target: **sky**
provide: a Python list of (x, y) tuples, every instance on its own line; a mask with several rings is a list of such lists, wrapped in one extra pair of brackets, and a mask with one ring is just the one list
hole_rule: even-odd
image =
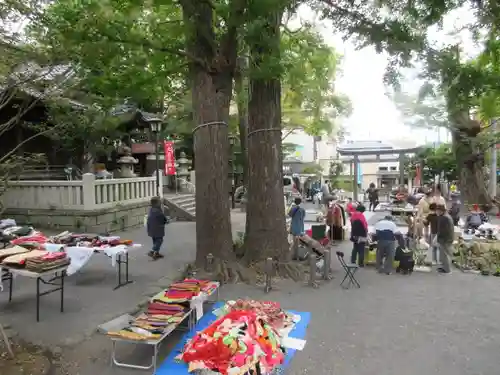
[[(377, 54), (373, 48), (355, 49), (353, 43), (344, 40), (333, 31), (332, 27), (326, 22), (316, 22), (326, 42), (343, 55), (341, 67), (343, 73), (336, 79), (335, 86), (337, 91), (347, 95), (352, 103), (353, 111), (350, 117), (342, 120), (342, 124), (349, 134), (348, 139), (359, 140), (375, 139), (379, 140), (410, 139), (419, 144), (449, 140), (449, 133), (444, 129), (434, 130), (415, 129), (405, 125), (405, 120), (392, 101), (386, 94), (387, 90), (383, 82), (383, 77), (387, 63), (387, 57), (382, 54)], [(431, 30), (431, 37), (437, 42), (445, 43), (450, 40), (446, 33), (472, 19), (469, 12), (466, 8), (452, 14), (445, 19), (443, 30)], [(314, 15), (310, 9), (304, 7), (299, 10), (299, 18), (310, 21), (314, 20)], [(420, 85), (410, 80), (402, 85), (405, 92), (418, 92)], [(466, 49), (473, 50), (474, 48), (466, 35), (461, 34), (461, 39), (465, 41), (467, 45)]]

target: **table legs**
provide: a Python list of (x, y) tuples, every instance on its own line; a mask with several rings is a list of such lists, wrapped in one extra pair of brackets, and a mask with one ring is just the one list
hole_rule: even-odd
[(114, 365), (118, 367), (137, 369), (142, 370), (146, 370), (153, 369), (153, 375), (156, 374), (157, 367), (158, 355), (159, 343), (153, 344), (148, 343), (132, 342), (130, 344), (138, 345), (142, 344), (145, 345), (149, 345), (153, 347), (153, 353), (151, 363), (147, 365), (138, 365), (130, 363), (121, 362), (116, 359), (116, 351), (117, 341), (112, 339), (111, 367)]
[(4, 281), (8, 281), (9, 283), (9, 303), (12, 299), (13, 281), (13, 277), (12, 273), (4, 269), (2, 269), (1, 272), (1, 278), (2, 282)]
[[(133, 282), (133, 281), (129, 279), (129, 257), (128, 252), (125, 252), (125, 254), (118, 254), (117, 257), (116, 261), (118, 266), (117, 269), (117, 277), (118, 283), (114, 290), (118, 289)], [(122, 273), (122, 268), (124, 268), (124, 278), (123, 280)]]
[[(59, 273), (56, 273), (54, 277), (48, 280), (44, 280), (41, 276), (36, 279), (36, 317), (38, 323), (40, 319), (40, 297), (60, 291), (60, 313), (64, 312), (64, 279), (67, 271), (63, 271)], [(40, 287), (43, 285), (53, 286), (56, 288), (49, 289), (42, 292)]]

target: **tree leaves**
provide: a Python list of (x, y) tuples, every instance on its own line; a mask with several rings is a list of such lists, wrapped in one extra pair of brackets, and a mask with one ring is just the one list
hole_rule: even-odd
[(164, 108), (163, 99), (181, 96), (185, 94), (186, 57), (183, 51), (184, 43), (184, 33), (180, 8), (173, 3), (165, 3), (156, 6), (150, 3), (140, 3), (132, 1), (62, 0), (51, 5), (46, 9), (44, 19), (31, 27), (32, 32), (46, 47), (49, 53), (62, 55), (74, 65), (81, 80), (81, 90), (96, 95), (104, 101), (117, 101), (127, 98), (147, 110)]
[(347, 114), (351, 111), (350, 103), (347, 97), (340, 95), (335, 92), (334, 84), (341, 58), (335, 50), (326, 44), (321, 36), (312, 25), (305, 25), (296, 31), (290, 31), (286, 29), (282, 36), (281, 44), (284, 73), (282, 80), (283, 96), (283, 121), (287, 128), (302, 128), (307, 134), (317, 136), (324, 134), (330, 134), (335, 128), (334, 119)]
[(423, 181), (428, 182), (434, 181), (434, 177), (443, 173), (445, 178), (449, 181), (458, 180), (458, 168), (457, 161), (454, 155), (454, 153), (450, 144), (443, 144), (436, 148), (429, 147), (424, 149), (416, 155), (405, 162), (405, 172), (411, 176), (415, 176), (416, 169), (422, 161), (424, 165), (423, 172)]

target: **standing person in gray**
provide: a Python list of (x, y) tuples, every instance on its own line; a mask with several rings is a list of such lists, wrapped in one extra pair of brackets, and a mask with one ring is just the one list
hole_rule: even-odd
[(438, 272), (442, 274), (451, 274), (451, 258), (453, 254), (454, 228), (453, 220), (447, 211), (445, 206), (439, 203), (436, 208), (436, 212), (438, 216), (437, 239), (437, 243), (439, 247), (440, 262), (442, 266), (438, 268)]
[(325, 180), (325, 182), (322, 186), (321, 190), (322, 194), (322, 202), (325, 216), (328, 211), (329, 205), (330, 200), (331, 202), (331, 196), (329, 187), (327, 182)]
[(384, 273), (389, 276), (393, 270), (393, 264), (396, 248), (396, 235), (399, 231), (392, 216), (387, 216), (375, 224), (375, 231), (377, 242), (376, 266), (379, 273)]

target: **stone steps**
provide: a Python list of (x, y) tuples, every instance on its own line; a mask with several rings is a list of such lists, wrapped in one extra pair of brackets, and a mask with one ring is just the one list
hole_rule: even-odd
[(196, 215), (196, 207), (195, 194), (184, 193), (182, 194), (168, 194), (164, 196), (167, 204), (171, 212), (171, 216), (175, 217), (179, 220), (195, 221)]

